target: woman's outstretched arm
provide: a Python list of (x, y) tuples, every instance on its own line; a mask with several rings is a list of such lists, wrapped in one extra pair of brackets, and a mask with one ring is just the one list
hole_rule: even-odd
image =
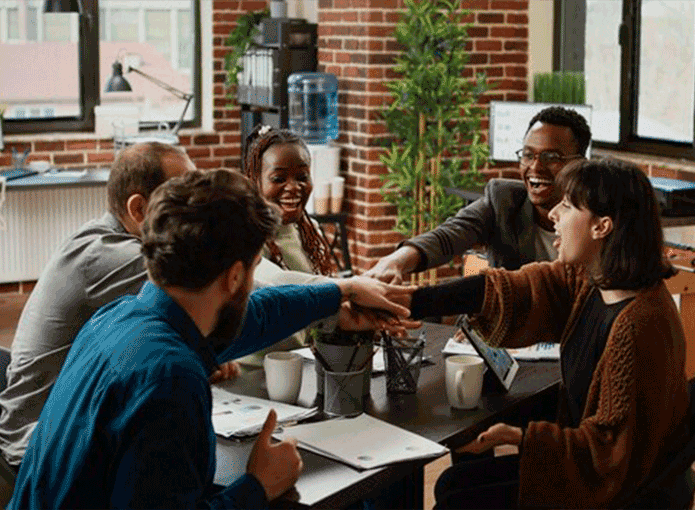
[(471, 314), (480, 312), (483, 304), (486, 280), (484, 274), (467, 277), (429, 287), (423, 287), (416, 290), (412, 296), (410, 318), (416, 320), (426, 317), (455, 315), (464, 313)]

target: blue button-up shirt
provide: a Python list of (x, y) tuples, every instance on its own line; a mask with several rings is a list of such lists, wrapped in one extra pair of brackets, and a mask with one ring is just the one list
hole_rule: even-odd
[[(268, 505), (263, 488), (253, 476), (247, 474), (228, 487), (213, 494), (212, 483), (216, 465), (215, 436), (211, 419), (211, 395), (208, 378), (216, 366), (213, 349), (184, 310), (161, 289), (147, 282), (137, 296), (125, 296), (100, 309), (82, 329), (76, 338), (42, 413), (19, 472), (13, 497), (8, 508), (163, 508), (221, 507), (228, 508), (256, 508)], [(221, 361), (243, 355), (276, 342), (311, 322), (336, 312), (340, 303), (340, 290), (333, 283), (311, 286), (287, 286), (263, 288), (251, 294), (243, 331), (217, 359)]]

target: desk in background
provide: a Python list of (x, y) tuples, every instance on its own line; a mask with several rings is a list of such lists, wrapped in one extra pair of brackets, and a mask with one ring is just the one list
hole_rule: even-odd
[[(425, 353), (436, 364), (422, 368), (418, 384), (418, 392), (412, 395), (387, 395), (385, 385), (385, 375), (372, 377), (371, 396), (365, 407), (368, 414), (455, 449), (470, 441), (480, 432), (498, 421), (513, 419), (535, 404), (538, 398), (556, 391), (560, 378), (559, 362), (520, 362), (521, 368), (508, 394), (486, 387), (479, 408), (474, 410), (455, 410), (448, 405), (445, 388), (443, 357), (441, 351), (447, 340), (455, 330), (452, 326), (425, 324), (427, 342)], [(342, 464), (302, 450), (305, 468), (296, 485), (300, 504), (315, 508), (342, 508), (371, 495), (377, 495), (392, 484), (412, 475), (417, 482), (405, 499), (414, 508), (423, 508), (424, 467), (428, 460), (413, 461), (361, 472)], [(226, 485), (244, 473), (252, 442), (240, 443), (218, 437), (216, 483)], [(225, 388), (238, 393), (267, 398), (263, 369), (245, 369), (237, 381), (223, 383)], [(309, 407), (313, 405), (316, 393), (316, 380), (313, 363), (305, 362), (299, 405)]]
[(686, 338), (686, 375), (690, 378), (695, 377), (695, 226), (691, 223), (678, 226), (664, 226), (664, 236), (667, 253), (672, 264), (678, 269), (678, 273), (673, 277), (665, 281), (670, 293), (680, 295), (680, 314)]
[(76, 230), (88, 220), (99, 217), (105, 212), (107, 201), (105, 187), (110, 170), (95, 170), (82, 172), (73, 171), (41, 174), (8, 181), (4, 207), (0, 212), (7, 221), (7, 229), (0, 233), (0, 283), (37, 280), (46, 263), (61, 241)]

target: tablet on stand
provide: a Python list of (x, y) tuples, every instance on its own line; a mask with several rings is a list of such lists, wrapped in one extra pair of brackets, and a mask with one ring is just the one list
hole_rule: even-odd
[(506, 391), (510, 388), (519, 368), (519, 364), (511, 355), (507, 349), (499, 347), (492, 347), (486, 343), (480, 330), (471, 323), (467, 315), (461, 315), (458, 320), (457, 324), (461, 329), (476, 351), (483, 359), (493, 375), (493, 379)]

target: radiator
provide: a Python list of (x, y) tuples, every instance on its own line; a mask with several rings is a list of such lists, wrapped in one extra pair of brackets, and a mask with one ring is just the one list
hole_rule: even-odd
[(11, 186), (7, 188), (5, 202), (0, 211), (6, 222), (6, 230), (0, 232), (0, 283), (37, 280), (53, 252), (65, 238), (87, 221), (102, 215), (106, 209), (106, 190), (104, 185), (89, 186), (25, 188), (13, 190)]

